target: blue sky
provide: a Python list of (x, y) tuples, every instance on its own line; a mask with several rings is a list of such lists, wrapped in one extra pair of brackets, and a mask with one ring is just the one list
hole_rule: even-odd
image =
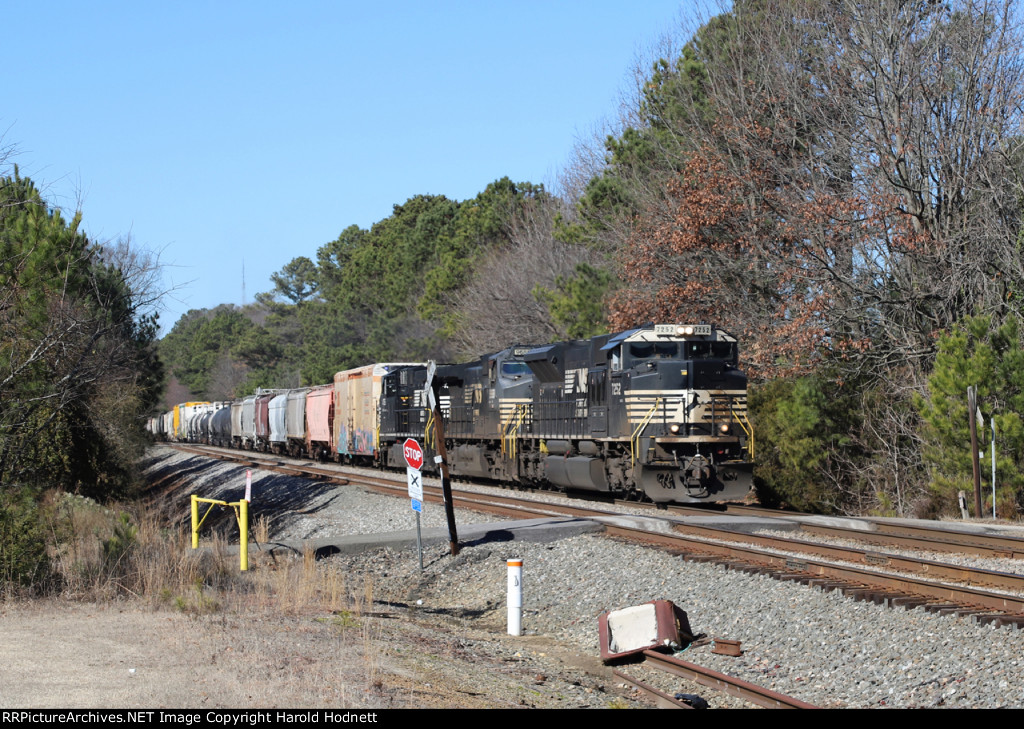
[(71, 211), (81, 207), (85, 231), (97, 242), (129, 235), (137, 246), (160, 253), (168, 290), (160, 323), (166, 331), (186, 310), (242, 301), (242, 261), (244, 257), (246, 299), (271, 288), (269, 276), (297, 255), (309, 256), (351, 224), (367, 227), (390, 214), (393, 205), (418, 194), (441, 194), (457, 200), (471, 198), (500, 176), (553, 186), (577, 142), (616, 116), (620, 94), (629, 87), (632, 66), (665, 34), (676, 31), (690, 7), (679, 0), (610, 1), (426, 2), (353, 3), (349, 2), (41, 2), (4, 7), (4, 74), (0, 121), (2, 143), (17, 148), (13, 159), (53, 203)]

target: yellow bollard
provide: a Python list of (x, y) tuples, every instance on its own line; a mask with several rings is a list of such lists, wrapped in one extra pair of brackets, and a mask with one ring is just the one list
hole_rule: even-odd
[[(198, 548), (198, 536), (201, 525), (215, 505), (232, 507), (235, 511), (236, 520), (240, 530), (240, 571), (248, 571), (248, 509), (249, 503), (244, 499), (238, 502), (227, 502), (218, 500), (204, 499), (192, 494), (191, 499), (192, 535), (192, 549)], [(211, 505), (200, 520), (198, 506), (199, 502), (207, 503)]]
[(198, 496), (194, 494), (191, 497), (191, 512), (192, 534), (192, 548), (197, 550), (199, 541), (198, 534), (199, 527), (198, 508)]

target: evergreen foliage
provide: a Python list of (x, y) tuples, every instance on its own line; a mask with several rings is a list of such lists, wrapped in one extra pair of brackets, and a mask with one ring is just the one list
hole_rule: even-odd
[(576, 339), (588, 338), (607, 332), (604, 316), (604, 299), (613, 285), (612, 276), (607, 270), (595, 267), (585, 262), (577, 264), (572, 275), (556, 277), (554, 290), (539, 285), (534, 287), (533, 294), (536, 299), (546, 305), (554, 322), (563, 327), (568, 337)]
[(53, 576), (46, 547), (47, 539), (43, 509), (37, 491), (26, 487), (8, 487), (0, 490), (0, 585), (42, 588)]
[[(374, 361), (411, 361), (452, 356), (445, 336), (459, 326), (451, 297), (473, 277), (489, 275), (479, 267), (490, 252), (509, 246), (508, 221), (521, 207), (548, 199), (543, 187), (501, 178), (472, 199), (459, 203), (440, 196), (417, 196), (394, 208), (392, 215), (365, 230), (353, 225), (317, 250), (315, 264), (310, 257), (298, 256), (271, 277), (275, 288), (256, 297), (266, 320), (257, 325), (254, 313), (223, 305), (211, 311), (192, 311), (185, 315), (161, 343), (161, 350), (177, 378), (200, 398), (215, 399), (244, 395), (256, 387), (286, 387), (330, 382), (335, 372)], [(567, 323), (578, 319), (593, 329), (601, 319), (599, 299), (588, 296), (603, 274), (581, 268), (578, 280), (567, 280), (547, 299)], [(580, 317), (569, 309), (578, 304), (586, 310)]]
[(134, 460), (144, 440), (140, 416), (155, 404), (162, 382), (162, 369), (153, 345), (157, 316), (145, 312), (148, 303), (129, 284), (139, 262), (93, 244), (79, 230), (80, 214), (69, 220), (43, 200), (33, 183), (15, 170), (13, 176), (0, 179), (0, 480), (6, 484), (56, 486), (96, 494), (124, 491), (129, 486)]
[(854, 445), (851, 435), (856, 429), (857, 410), (851, 402), (851, 388), (840, 390), (829, 377), (805, 376), (796, 378), (774, 380), (751, 389), (749, 402), (755, 425), (758, 495), (765, 504), (784, 504), (801, 511), (835, 512), (841, 507), (836, 482), (844, 455), (848, 457)]
[[(996, 458), (997, 509), (1007, 515), (1015, 514), (1024, 499), (1024, 353), (1020, 340), (1020, 320), (1012, 315), (997, 327), (989, 316), (974, 316), (959, 322), (953, 330), (940, 339), (934, 368), (928, 380), (928, 398), (918, 397), (916, 403), (924, 422), (924, 458), (932, 473), (932, 488), (943, 512), (954, 513), (958, 490), (973, 493), (973, 473), (970, 445), (967, 386), (977, 385), (977, 401), (984, 421), (978, 428), (979, 449), (985, 454), (981, 461), (982, 471), (988, 475), (990, 461), (986, 452), (991, 436), (990, 417), (994, 417), (996, 434)], [(987, 498), (990, 491), (989, 478), (983, 480), (983, 492)]]

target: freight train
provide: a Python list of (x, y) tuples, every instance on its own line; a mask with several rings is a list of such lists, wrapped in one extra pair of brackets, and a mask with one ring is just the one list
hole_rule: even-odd
[[(647, 326), (615, 334), (539, 346), (517, 345), (463, 364), (437, 365), (430, 383), (437, 395), (451, 476), (489, 479), (524, 487), (582, 491), (660, 502), (692, 503), (740, 500), (751, 490), (753, 466), (753, 429), (747, 416), (746, 377), (739, 368), (737, 340), (729, 333), (707, 324)], [(403, 442), (414, 437), (424, 446), (426, 471), (435, 468), (434, 413), (427, 405), (428, 363), (376, 363), (336, 374), (332, 384), (286, 391), (263, 391), (231, 403), (185, 403), (149, 423), (157, 437), (404, 469)]]

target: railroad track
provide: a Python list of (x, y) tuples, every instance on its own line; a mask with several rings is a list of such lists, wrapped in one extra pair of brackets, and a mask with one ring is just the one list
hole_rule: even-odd
[[(718, 527), (673, 522), (670, 531), (660, 524), (651, 529), (623, 524), (621, 512), (598, 509), (593, 506), (543, 502), (528, 497), (459, 490), (453, 492), (454, 506), (518, 519), (545, 516), (561, 516), (602, 520), (608, 535), (669, 550), (692, 560), (715, 560), (732, 569), (768, 574), (780, 580), (795, 581), (893, 607), (917, 607), (946, 614), (968, 615), (983, 623), (1024, 627), (1024, 576), (851, 547), (845, 547), (779, 536), (752, 535)], [(291, 464), (271, 456), (203, 447), (175, 445), (179, 449), (293, 475), (353, 484), (405, 499), (407, 488), (404, 480), (339, 470), (310, 464)], [(998, 544), (986, 546), (970, 540), (961, 552), (1002, 557), (1024, 553), (1024, 549), (1000, 536)], [(439, 504), (442, 500), (439, 487), (424, 486), (424, 499)], [(878, 538), (878, 533), (842, 529), (844, 538)], [(837, 536), (830, 528), (803, 525), (805, 532), (829, 530), (829, 536)], [(934, 544), (937, 538), (933, 533), (918, 535), (925, 543)], [(658, 519), (665, 520), (664, 509)]]
[[(965, 554), (995, 558), (1024, 559), (1024, 537), (959, 530), (956, 525), (946, 524), (942, 527), (893, 521), (879, 518), (858, 517), (857, 521), (866, 525), (866, 529), (856, 529), (821, 523), (821, 518), (794, 513), (740, 505), (728, 505), (720, 511), (728, 515), (791, 519), (799, 522), (801, 530), (806, 534), (849, 539), (866, 543), (926, 551)], [(668, 506), (669, 513), (706, 515), (712, 512), (707, 509), (681, 506)]]
[[(764, 708), (812, 709), (821, 708), (814, 705), (708, 668), (657, 652), (649, 650), (644, 652), (645, 665), (743, 700), (754, 705)], [(694, 708), (690, 703), (669, 695), (619, 670), (614, 670), (614, 674), (645, 694), (659, 706), (667, 708)]]

